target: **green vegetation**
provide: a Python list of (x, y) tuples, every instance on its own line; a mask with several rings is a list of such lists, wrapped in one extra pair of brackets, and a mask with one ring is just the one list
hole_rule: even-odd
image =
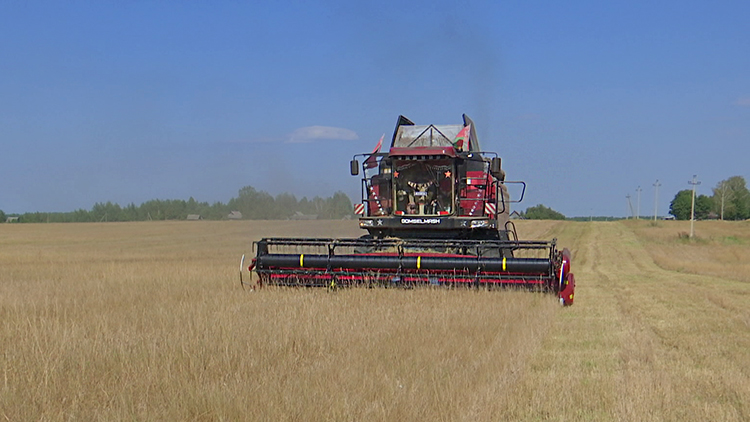
[[(329, 198), (314, 197), (311, 201), (305, 197), (298, 201), (294, 195), (287, 193), (280, 194), (275, 197), (264, 191), (258, 191), (250, 185), (239, 190), (238, 197), (230, 199), (229, 203), (216, 202), (212, 204), (197, 201), (192, 197), (188, 200), (151, 200), (136, 206), (133, 202), (124, 207), (110, 201), (95, 203), (91, 210), (80, 209), (72, 212), (32, 212), (19, 215), (19, 222), (33, 223), (48, 222), (100, 222), (123, 221), (172, 220), (185, 220), (188, 215), (199, 215), (202, 219), (215, 220), (226, 219), (231, 211), (239, 211), (244, 219), (287, 219), (299, 213), (309, 216), (315, 216), (319, 219), (340, 219), (352, 214), (353, 208), (351, 201), (345, 193), (339, 191)], [(0, 211), (0, 222), (5, 222), (5, 214)]]
[(714, 203), (714, 210), (719, 217), (726, 220), (742, 220), (750, 218), (750, 192), (747, 187), (745, 179), (741, 176), (733, 176), (718, 183), (714, 189), (712, 198)]
[[(734, 176), (720, 182), (712, 190), (713, 195), (709, 197), (704, 195), (696, 195), (695, 212), (696, 219), (717, 218), (724, 220), (741, 220), (750, 219), (750, 194), (743, 176)], [(670, 212), (677, 220), (690, 220), (692, 190), (682, 190), (676, 194), (670, 205)]]
[(536, 220), (565, 220), (565, 216), (563, 214), (556, 211), (541, 204), (531, 207), (527, 208), (525, 212), (521, 212), (520, 214), (523, 218), (527, 219)]
[[(670, 204), (670, 214), (674, 216), (678, 220), (689, 220), (692, 207), (692, 190), (680, 190)], [(713, 202), (711, 198), (705, 195), (696, 195), (695, 200), (695, 219), (705, 219), (712, 210)]]

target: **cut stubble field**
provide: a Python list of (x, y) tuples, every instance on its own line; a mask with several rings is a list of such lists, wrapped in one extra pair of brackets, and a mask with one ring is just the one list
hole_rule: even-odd
[(240, 254), (252, 255), (251, 242), (265, 236), (348, 237), (361, 235), (354, 221), (271, 221), (215, 222), (175, 222), (0, 225), (0, 420), (291, 420), (296, 421), (335, 420), (659, 420), (690, 421), (750, 419), (750, 222), (698, 222), (694, 241), (679, 236), (689, 228), (684, 222), (516, 222), (522, 239), (558, 239), (558, 245), (572, 249), (577, 285), (575, 306), (562, 309), (552, 295), (515, 291), (480, 291), (457, 289), (346, 289), (337, 291), (269, 288), (243, 291), (238, 280)]

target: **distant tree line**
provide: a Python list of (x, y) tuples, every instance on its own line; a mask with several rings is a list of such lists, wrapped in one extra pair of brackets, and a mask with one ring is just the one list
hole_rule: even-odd
[[(745, 179), (741, 176), (733, 176), (718, 183), (712, 190), (712, 196), (696, 195), (695, 200), (695, 219), (702, 219), (710, 218), (728, 220), (743, 220), (750, 219), (750, 192), (747, 187)], [(678, 192), (670, 204), (670, 214), (679, 220), (689, 220), (692, 206), (692, 190), (686, 189)]]
[(325, 198), (315, 197), (309, 200), (305, 197), (299, 200), (294, 195), (287, 193), (278, 194), (275, 198), (266, 192), (257, 190), (251, 186), (246, 186), (239, 190), (238, 197), (231, 199), (227, 205), (228, 209), (240, 211), (243, 216), (247, 215), (252, 219), (288, 219), (299, 213), (308, 216), (317, 215), (317, 219), (339, 219), (353, 214), (353, 206), (351, 200), (345, 193), (338, 191), (331, 197)]
[(302, 215), (308, 218), (327, 219), (340, 219), (353, 215), (353, 207), (350, 199), (345, 193), (338, 191), (332, 197), (322, 198), (317, 196), (311, 199), (304, 197), (299, 200), (292, 194), (282, 193), (275, 197), (264, 191), (258, 191), (250, 185), (240, 189), (237, 197), (230, 199), (228, 203), (216, 202), (212, 204), (197, 201), (192, 197), (187, 200), (151, 200), (138, 205), (131, 203), (125, 206), (110, 202), (97, 202), (90, 210), (80, 209), (70, 212), (33, 212), (7, 215), (0, 209), (0, 222), (5, 222), (8, 216), (18, 216), (18, 222), (32, 223), (37, 222), (83, 222), (173, 220), (186, 220), (188, 215), (200, 215), (201, 219), (218, 220), (227, 219), (230, 212), (239, 211), (244, 219), (286, 219)]
[(605, 222), (623, 220), (628, 219), (628, 217), (602, 216), (597, 216), (591, 215), (589, 216), (566, 217), (566, 220), (582, 222), (589, 222), (593, 221), (600, 222)]

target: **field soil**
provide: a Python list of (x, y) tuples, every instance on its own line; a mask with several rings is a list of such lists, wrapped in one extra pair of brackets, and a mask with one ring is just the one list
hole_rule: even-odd
[(244, 289), (239, 285), (240, 255), (252, 255), (251, 242), (267, 236), (350, 237), (361, 235), (355, 221), (201, 221), (81, 224), (0, 224), (0, 421), (231, 420), (316, 421), (407, 420), (484, 421), (511, 420), (652, 421), (747, 421), (750, 413), (750, 222), (696, 222), (696, 238), (688, 239), (689, 223), (636, 221), (614, 222), (517, 221), (520, 239), (558, 239), (558, 246), (571, 248), (577, 284), (575, 306), (562, 309), (553, 295), (527, 292), (428, 288), (422, 289)]

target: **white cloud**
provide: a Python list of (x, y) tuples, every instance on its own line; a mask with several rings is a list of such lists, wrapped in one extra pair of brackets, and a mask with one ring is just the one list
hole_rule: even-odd
[(750, 107), (750, 97), (740, 97), (742, 98), (738, 98), (734, 104), (738, 106), (745, 107)]
[(359, 139), (358, 135), (353, 131), (348, 129), (342, 128), (323, 126), (310, 126), (297, 129), (290, 134), (287, 142), (292, 143), (299, 143), (312, 142), (316, 140), (355, 140)]

